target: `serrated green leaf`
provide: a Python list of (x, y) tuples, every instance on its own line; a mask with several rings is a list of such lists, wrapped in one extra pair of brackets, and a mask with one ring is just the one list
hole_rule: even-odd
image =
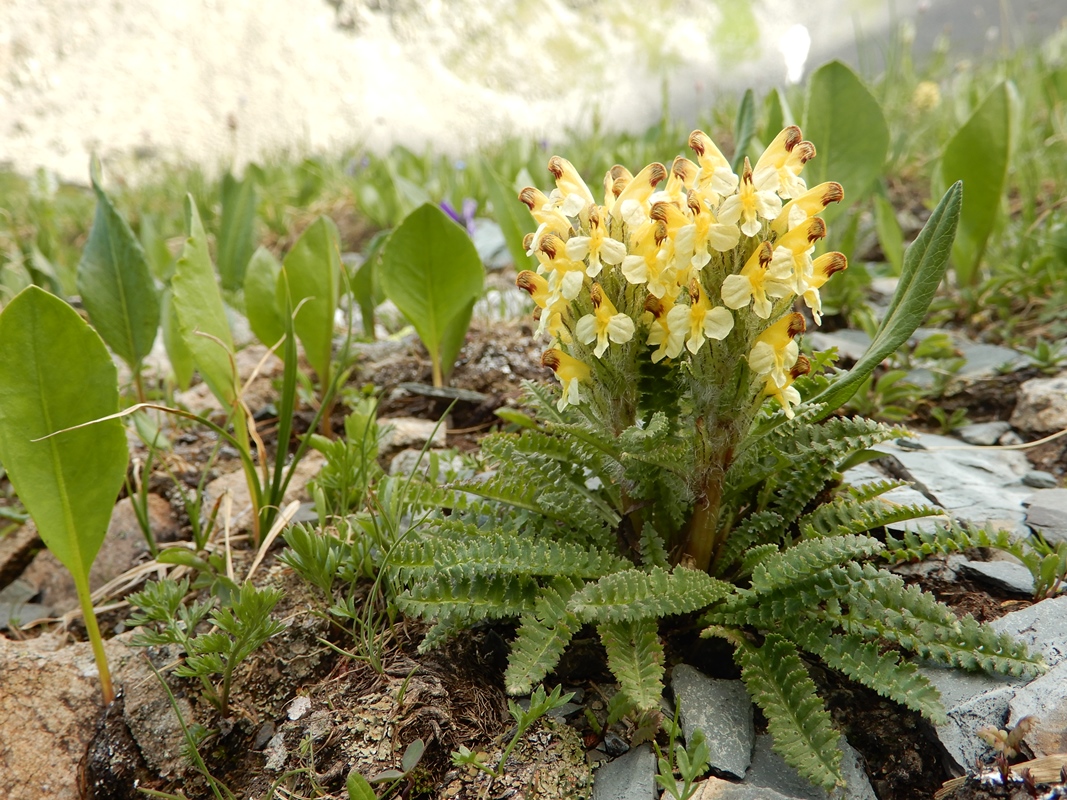
[(484, 271), (476, 250), (468, 235), (435, 205), (427, 203), (410, 213), (391, 235), (383, 250), (378, 277), (383, 291), (396, 305), (415, 328), (431, 356), (435, 385), (441, 385), (453, 367), (452, 361), (445, 362), (446, 348), (454, 356), (465, 332), (472, 303), (481, 294), (484, 278)]
[(238, 382), (233, 363), (234, 346), (225, 310), (208, 250), (206, 235), (194, 199), (187, 194), (185, 205), (187, 236), (172, 279), (173, 306), (183, 338), (201, 375), (215, 396), (226, 409), (232, 408), (237, 400)]
[(125, 219), (116, 209), (93, 175), (92, 185), (97, 201), (93, 224), (77, 270), (77, 287), (84, 305), (95, 328), (107, 345), (136, 372), (142, 360), (151, 350), (160, 322), (159, 298), (144, 250)]

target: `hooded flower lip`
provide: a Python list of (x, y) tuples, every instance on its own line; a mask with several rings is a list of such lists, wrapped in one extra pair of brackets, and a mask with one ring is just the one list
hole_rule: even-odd
[(731, 195), (724, 200), (719, 210), (719, 222), (735, 222), (742, 220), (740, 226), (741, 232), (750, 237), (756, 237), (760, 232), (762, 227), (760, 219), (773, 221), (781, 211), (782, 203), (777, 193), (777, 182), (776, 173), (765, 170), (760, 176), (755, 175), (746, 156), (740, 184), (736, 194)]
[(800, 196), (794, 198), (784, 205), (779, 215), (772, 223), (771, 228), (774, 233), (781, 235), (819, 213), (832, 202), (841, 202), (844, 195), (842, 184), (834, 182), (825, 182), (808, 190)]
[(594, 283), (590, 289), (590, 298), (595, 311), (579, 319), (575, 328), (575, 337), (584, 344), (590, 344), (596, 339), (597, 343), (593, 354), (600, 359), (608, 347), (609, 341), (619, 344), (627, 343), (634, 337), (635, 327), (633, 320), (627, 315), (619, 312), (604, 294), (600, 284)]
[(667, 177), (667, 171), (663, 164), (656, 162), (648, 165), (629, 181), (617, 196), (611, 212), (613, 217), (621, 220), (632, 228), (640, 225), (647, 218), (649, 210), (649, 199), (658, 184)]
[(839, 252), (830, 252), (816, 258), (812, 263), (811, 275), (807, 280), (807, 286), (802, 295), (806, 304), (811, 311), (815, 324), (821, 324), (822, 314), (821, 298), (819, 290), (833, 275), (847, 268), (848, 264), (846, 256)]
[(526, 187), (518, 195), (519, 199), (527, 206), (538, 225), (526, 255), (533, 255), (539, 246), (543, 236), (551, 233), (560, 236), (566, 236), (571, 229), (571, 223), (567, 218), (551, 201), (544, 193), (533, 187)]
[(701, 193), (714, 195), (710, 200), (717, 205), (721, 197), (731, 195), (738, 186), (738, 177), (732, 170), (730, 163), (703, 130), (694, 130), (690, 135), (688, 142), (690, 147), (698, 157), (699, 170), (695, 180), (697, 190)]
[(662, 298), (672, 289), (668, 284), (673, 276), (673, 270), (661, 258), (662, 246), (667, 237), (667, 226), (663, 221), (649, 219), (633, 232), (630, 254), (622, 260), (621, 270), (626, 280), (632, 284), (647, 284), (649, 291), (657, 297)]
[(569, 217), (573, 217), (590, 204), (595, 202), (592, 194), (578, 172), (569, 161), (559, 156), (552, 156), (548, 163), (548, 169), (556, 180), (557, 190), (552, 194), (557, 194), (562, 212)]
[(543, 309), (547, 307), (550, 295), (547, 281), (541, 276), (529, 270), (523, 270), (516, 276), (516, 285), (530, 294), (534, 302), (537, 307)]
[(814, 250), (814, 243), (826, 235), (826, 224), (820, 217), (811, 217), (783, 235), (775, 242), (773, 259), (769, 271), (777, 276), (787, 276), (782, 279), (788, 281), (788, 276), (792, 276), (793, 284), (792, 292), (800, 296), (806, 291), (812, 276), (812, 266), (811, 254)]
[(740, 231), (736, 224), (721, 223), (707, 204), (695, 190), (690, 190), (687, 199), (687, 205), (693, 217), (693, 256), (691, 262), (693, 268), (700, 270), (711, 260), (710, 249), (719, 252), (727, 252), (736, 247), (740, 239)]
[(699, 171), (699, 167), (691, 161), (683, 156), (677, 156), (672, 163), (665, 188), (656, 192), (649, 198), (649, 202), (653, 205), (664, 202), (673, 204), (679, 208), (685, 208), (687, 201), (687, 196)]
[(788, 198), (796, 197), (806, 192), (806, 185), (799, 175), (805, 163), (816, 155), (813, 143), (802, 140), (801, 130), (796, 126), (787, 126), (771, 143), (757, 161), (754, 171), (756, 184), (770, 186), (783, 197)]
[(626, 246), (610, 236), (600, 216), (598, 208), (595, 204), (590, 204), (587, 209), (589, 228), (589, 236), (572, 236), (566, 243), (567, 257), (578, 262), (588, 258), (586, 273), (589, 277), (596, 277), (603, 270), (603, 264), (615, 266), (621, 264), (626, 254)]
[(584, 263), (566, 257), (566, 243), (554, 234), (546, 234), (542, 239), (537, 254), (540, 262), (539, 271), (548, 275), (548, 287), (551, 292), (560, 294), (568, 301), (576, 298), (583, 285), (586, 267)]
[(798, 313), (790, 313), (770, 326), (758, 336), (748, 357), (749, 368), (759, 376), (768, 376), (775, 386), (781, 388), (788, 385), (790, 378), (790, 370), (797, 362), (799, 354), (799, 347), (793, 338), (806, 330), (803, 316)]
[(728, 308), (736, 310), (746, 307), (751, 301), (753, 305), (753, 312), (762, 319), (768, 319), (774, 306), (770, 300), (785, 297), (793, 293), (793, 273), (790, 265), (773, 261), (774, 250), (769, 242), (763, 242), (752, 254), (740, 273), (727, 276), (722, 284), (721, 295), (724, 305)]
[(543, 352), (541, 360), (542, 366), (552, 369), (562, 384), (563, 391), (556, 408), (561, 411), (569, 405), (578, 405), (581, 401), (579, 386), (580, 382), (587, 382), (590, 377), (590, 369), (587, 365), (556, 348), (552, 348)]

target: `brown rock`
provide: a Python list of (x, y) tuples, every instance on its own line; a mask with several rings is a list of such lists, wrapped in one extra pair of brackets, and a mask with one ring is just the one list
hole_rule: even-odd
[(33, 558), (35, 551), (43, 547), (43, 543), (32, 520), (27, 522), (16, 530), (0, 538), (0, 588), (8, 585), (21, 574)]
[[(233, 472), (227, 473), (212, 481), (204, 489), (202, 507), (206, 512), (212, 508), (216, 500), (227, 490), (232, 494), (232, 515), (231, 530), (248, 530), (251, 526), (251, 497), (244, 471), (239, 469)], [(317, 451), (309, 451), (297, 466), (287, 488), (281, 507), (295, 500), (308, 500), (306, 488), (309, 481), (317, 475), (325, 463), (325, 457)], [(221, 526), (223, 521), (223, 513), (221, 507), (216, 523)]]

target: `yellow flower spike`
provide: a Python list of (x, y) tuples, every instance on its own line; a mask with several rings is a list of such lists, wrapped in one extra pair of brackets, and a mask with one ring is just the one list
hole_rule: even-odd
[(529, 270), (524, 270), (516, 276), (516, 285), (530, 294), (535, 304), (538, 308), (543, 309), (547, 307), (550, 294), (547, 281), (541, 276)]
[(541, 360), (542, 366), (552, 369), (562, 385), (563, 393), (556, 407), (561, 411), (569, 405), (577, 405), (582, 401), (578, 385), (582, 382), (587, 382), (590, 377), (590, 368), (582, 362), (570, 356), (558, 349), (553, 348), (543, 352)]
[(806, 185), (799, 175), (805, 163), (815, 156), (815, 148), (811, 142), (803, 141), (800, 129), (796, 126), (787, 126), (771, 143), (757, 161), (754, 171), (756, 184), (771, 185), (784, 198), (798, 197), (806, 191)]
[(549, 198), (541, 191), (533, 187), (526, 187), (520, 193), (518, 197), (530, 210), (531, 214), (538, 225), (526, 255), (533, 255), (536, 251), (543, 236), (551, 233), (562, 237), (567, 235), (571, 229), (571, 223), (563, 213), (553, 205)]
[(693, 255), (690, 266), (700, 271), (711, 259), (710, 250), (726, 252), (736, 248), (740, 238), (740, 231), (736, 224), (722, 224), (697, 191), (691, 190), (688, 195), (687, 205), (693, 216)]
[(746, 156), (741, 179), (737, 193), (726, 198), (719, 209), (719, 221), (727, 224), (736, 223), (741, 219), (740, 230), (747, 236), (753, 237), (759, 234), (762, 228), (760, 218), (773, 221), (781, 211), (781, 199), (776, 192), (777, 186), (776, 173), (765, 171), (759, 176), (755, 175)]
[(583, 262), (568, 258), (566, 254), (566, 243), (554, 234), (546, 234), (540, 243), (539, 252), (548, 258), (541, 262), (548, 275), (548, 287), (551, 292), (560, 294), (569, 301), (574, 299), (580, 291), (584, 282), (586, 266)]
[(787, 419), (792, 419), (795, 415), (793, 407), (802, 401), (799, 393), (792, 384), (795, 379), (810, 372), (810, 362), (802, 353), (788, 373), (790, 378), (785, 386), (779, 387), (769, 377), (765, 383), (764, 393), (778, 400), (784, 411)]
[(771, 229), (774, 233), (781, 235), (819, 213), (832, 202), (840, 202), (843, 198), (843, 187), (837, 182), (825, 182), (808, 190), (803, 194), (791, 200), (783, 206), (782, 210), (776, 219), (772, 222)]
[(599, 359), (607, 349), (610, 341), (619, 344), (627, 343), (634, 337), (635, 327), (633, 320), (625, 314), (619, 313), (608, 298), (604, 296), (601, 286), (597, 283), (593, 283), (590, 289), (590, 297), (595, 311), (579, 319), (575, 328), (575, 337), (582, 343), (588, 345), (596, 339), (597, 343), (593, 354)]
[(626, 254), (626, 246), (609, 235), (601, 215), (601, 209), (594, 204), (590, 204), (584, 214), (588, 218), (589, 236), (572, 236), (566, 243), (567, 257), (578, 262), (588, 258), (586, 273), (589, 277), (596, 277), (602, 271), (604, 263), (614, 266), (621, 264)]
[(733, 194), (739, 183), (738, 177), (732, 170), (730, 163), (703, 130), (694, 130), (690, 135), (688, 142), (690, 147), (698, 157), (699, 169), (695, 179), (695, 186), (702, 192), (711, 192), (715, 197), (709, 198), (713, 204), (718, 204), (721, 197)]
[(821, 298), (819, 290), (833, 275), (847, 268), (847, 259), (845, 255), (839, 252), (830, 252), (816, 258), (812, 264), (812, 274), (807, 281), (807, 287), (802, 296), (806, 304), (811, 311), (814, 320), (817, 325), (821, 324), (822, 315)]
[(746, 307), (751, 300), (754, 312), (761, 319), (769, 318), (773, 305), (771, 298), (778, 299), (792, 294), (794, 289), (793, 274), (790, 263), (774, 262), (774, 250), (769, 242), (763, 242), (751, 255), (740, 273), (727, 276), (723, 282), (721, 290), (721, 297), (725, 306), (735, 310)]
[[(651, 313), (653, 317), (645, 345), (658, 346), (651, 356), (652, 363), (657, 363), (666, 357), (675, 358), (681, 353), (684, 345), (687, 329), (683, 318), (680, 325), (671, 326), (671, 313), (680, 308), (684, 316), (688, 311), (685, 306), (675, 306), (673, 301), (649, 295), (645, 304), (646, 311)], [(674, 319), (679, 320), (676, 313)]]
[(575, 216), (594, 201), (593, 195), (578, 172), (569, 161), (559, 156), (552, 156), (548, 163), (548, 169), (556, 180), (557, 190), (552, 195), (558, 195), (559, 206), (564, 215), (570, 217)]
[(760, 377), (767, 376), (779, 389), (788, 385), (790, 378), (789, 370), (797, 363), (799, 355), (799, 347), (793, 338), (803, 332), (806, 326), (802, 315), (798, 313), (790, 313), (769, 327), (758, 336), (748, 356), (749, 368)]
[(694, 277), (688, 284), (690, 306), (680, 304), (676, 305), (668, 312), (668, 329), (681, 331), (683, 336), (688, 333), (685, 343), (686, 347), (691, 353), (696, 354), (707, 339), (722, 340), (730, 333), (734, 325), (733, 315), (726, 309), (721, 307), (713, 307), (708, 297), (701, 290), (699, 282)]
[(643, 169), (629, 181), (618, 195), (611, 211), (613, 218), (624, 222), (631, 227), (635, 227), (647, 220), (649, 209), (649, 199), (658, 184), (667, 177), (667, 171), (663, 164), (654, 162)]

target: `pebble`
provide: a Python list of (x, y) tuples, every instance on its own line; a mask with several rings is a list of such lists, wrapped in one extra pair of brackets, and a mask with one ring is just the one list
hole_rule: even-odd
[(655, 754), (648, 744), (644, 744), (605, 764), (596, 769), (593, 791), (593, 800), (656, 800), (657, 795), (655, 782), (656, 766)]
[(1011, 424), (1005, 421), (991, 421), (993, 422), (977, 423), (964, 426), (955, 431), (955, 435), (966, 443), (978, 446), (990, 446), (998, 444), (1000, 438), (1011, 430)]
[(1040, 434), (1051, 433), (1067, 428), (1067, 376), (1062, 375), (1052, 378), (1036, 378), (1023, 382), (1018, 389), (1016, 403), (1011, 419), (1011, 424), (1016, 429)]
[(627, 752), (630, 748), (624, 739), (614, 732), (610, 731), (605, 735), (603, 743), (604, 750), (610, 757), (618, 757)]
[(1046, 471), (1038, 470), (1033, 470), (1023, 475), (1022, 480), (1024, 484), (1033, 488), (1044, 489), (1056, 488), (1058, 485), (1058, 481), (1055, 476)]
[(1033, 596), (1034, 590), (1034, 582), (1033, 577), (1029, 570), (1021, 564), (1009, 561), (992, 561), (988, 562), (965, 560), (958, 567), (959, 573), (1002, 592), (1027, 596)]
[(753, 705), (744, 684), (737, 680), (718, 680), (710, 678), (689, 665), (681, 664), (674, 668), (671, 679), (671, 686), (679, 705), (681, 725), (686, 741), (690, 740), (697, 728), (704, 732), (711, 755), (711, 768), (721, 775), (744, 778), (750, 764), (755, 737)]
[(1067, 542), (1067, 489), (1059, 488), (1039, 489), (1032, 494), (1026, 514), (1026, 523), (1052, 545), (1061, 542)]

